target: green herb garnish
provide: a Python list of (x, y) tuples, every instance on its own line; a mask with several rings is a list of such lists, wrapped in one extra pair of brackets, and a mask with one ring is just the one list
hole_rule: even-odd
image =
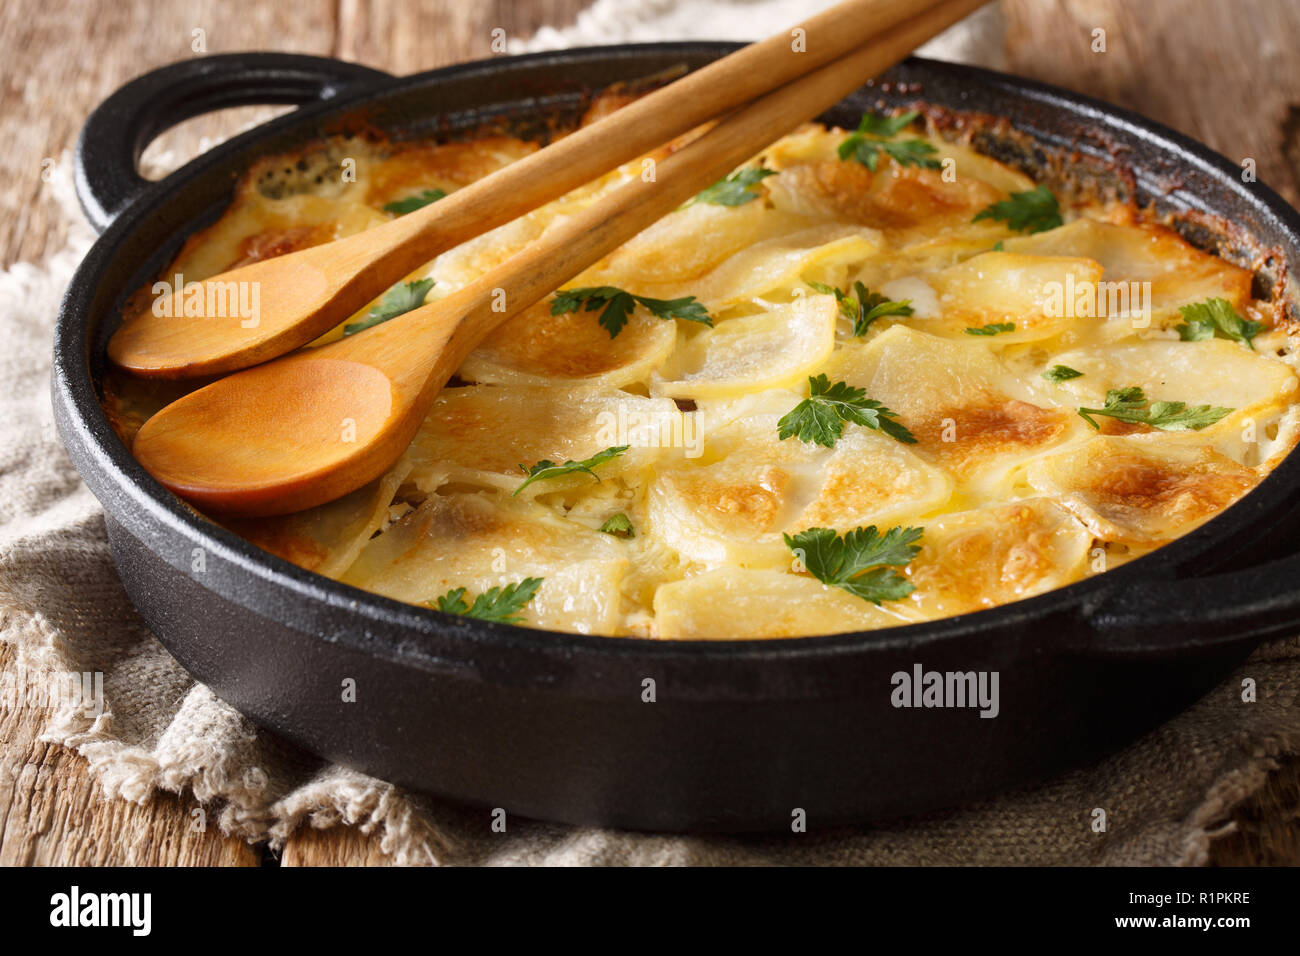
[(766, 177), (776, 175), (776, 171), (757, 167), (749, 167), (737, 171), (702, 191), (694, 198), (693, 202), (716, 204), (730, 207), (739, 206), (758, 198), (761, 194), (756, 185)]
[(600, 325), (608, 331), (611, 338), (615, 337), (626, 324), (633, 307), (638, 304), (657, 317), (664, 319), (679, 318), (712, 326), (713, 322), (704, 305), (691, 296), (668, 300), (657, 299), (634, 294), (613, 286), (575, 288), (558, 291), (551, 305), (552, 316), (581, 310), (592, 311), (604, 307), (598, 320)]
[(1199, 430), (1216, 423), (1234, 409), (1204, 405), (1188, 407), (1184, 402), (1159, 401), (1149, 404), (1142, 387), (1133, 386), (1122, 389), (1108, 391), (1103, 409), (1079, 408), (1078, 414), (1095, 429), (1099, 429), (1099, 424), (1090, 416), (1099, 415), (1130, 423), (1143, 424), (1166, 431)]
[(1210, 298), (1203, 302), (1180, 306), (1180, 312), (1186, 322), (1176, 327), (1182, 341), (1194, 341), (1212, 338), (1216, 335), (1239, 342), (1253, 349), (1253, 338), (1264, 329), (1263, 323), (1243, 318), (1235, 310), (1230, 302), (1221, 298)]
[(527, 577), (521, 581), (501, 587), (493, 587), (475, 597), (472, 606), (465, 602), (466, 587), (456, 588), (437, 598), (433, 604), (438, 611), (501, 623), (518, 623), (523, 609), (532, 599), (543, 582), (543, 578)]
[(549, 479), (580, 472), (585, 472), (600, 481), (593, 469), (598, 465), (617, 457), (630, 449), (629, 445), (608, 447), (587, 459), (579, 461), (569, 460), (560, 464), (544, 459), (530, 467), (520, 464), (519, 469), (527, 475), (526, 479), (512, 494), (516, 495), (534, 481)]
[(981, 327), (968, 327), (964, 329), (965, 334), (983, 336), (992, 336), (1000, 333), (1011, 332), (1015, 331), (1016, 325), (1012, 322), (1004, 322), (987, 324)]
[(625, 513), (619, 513), (610, 517), (599, 527), (598, 531), (620, 537), (630, 539), (635, 537), (633, 525)]
[(865, 111), (856, 131), (848, 136), (837, 149), (840, 160), (854, 160), (874, 172), (878, 165), (881, 152), (903, 166), (912, 165), (930, 169), (940, 169), (942, 164), (932, 157), (938, 150), (925, 140), (917, 138), (894, 142), (892, 138), (911, 125), (920, 114), (916, 110), (890, 118)]
[(385, 204), (382, 210), (398, 216), (408, 214), (426, 206), (446, 196), (446, 192), (440, 189), (425, 189), (419, 194)]
[(410, 282), (398, 284), (389, 289), (375, 306), (371, 308), (362, 320), (344, 326), (343, 335), (347, 336), (375, 326), (414, 309), (422, 305), (428, 293), (435, 284), (431, 277)]
[(842, 435), (844, 422), (850, 422), (880, 431), (904, 443), (916, 443), (916, 439), (906, 427), (894, 420), (898, 416), (881, 403), (866, 397), (865, 390), (851, 386), (842, 381), (831, 383), (825, 374), (809, 377), (810, 397), (802, 401), (778, 421), (778, 437), (783, 440), (795, 436), (801, 441), (832, 447)]
[(854, 290), (857, 294), (856, 298), (837, 288), (819, 282), (809, 281), (808, 285), (821, 294), (835, 295), (840, 313), (852, 323), (854, 336), (864, 336), (872, 323), (879, 318), (887, 316), (912, 316), (913, 310), (909, 300), (893, 301), (878, 293), (871, 291), (861, 282), (854, 283)]
[(783, 535), (786, 544), (799, 558), (801, 563), (813, 576), (827, 585), (839, 587), (854, 595), (878, 605), (884, 600), (900, 600), (912, 592), (915, 587), (890, 566), (904, 566), (922, 549), (914, 543), (922, 537), (923, 528), (890, 528), (882, 537), (875, 526), (857, 528), (840, 537), (830, 528), (811, 528), (793, 535)]
[(987, 219), (1004, 221), (1011, 230), (1034, 233), (1059, 227), (1063, 223), (1058, 202), (1052, 191), (1043, 185), (1031, 190), (1011, 194), (1009, 199), (994, 203), (977, 214), (972, 221)]
[(1051, 382), (1057, 383), (1075, 378), (1082, 377), (1084, 373), (1064, 365), (1057, 364), (1050, 369), (1042, 373), (1042, 377)]

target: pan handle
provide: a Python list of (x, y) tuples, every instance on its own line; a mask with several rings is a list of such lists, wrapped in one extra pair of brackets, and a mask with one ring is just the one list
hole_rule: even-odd
[(89, 116), (79, 136), (74, 159), (77, 194), (89, 222), (100, 233), (151, 184), (138, 173), (138, 161), (147, 145), (161, 132), (195, 115), (234, 106), (272, 104), (301, 104), (330, 99), (345, 89), (392, 78), (387, 73), (339, 60), (305, 55), (270, 53), (237, 53), (201, 57), (164, 66), (128, 82), (102, 102)]
[(1090, 633), (1086, 639), (1085, 652), (1118, 658), (1167, 658), (1173, 650), (1192, 653), (1255, 644), (1266, 638), (1300, 630), (1300, 554), (1294, 554), (1252, 567), (1203, 577), (1180, 580), (1144, 579), (1126, 581), (1104, 593), (1089, 610)]

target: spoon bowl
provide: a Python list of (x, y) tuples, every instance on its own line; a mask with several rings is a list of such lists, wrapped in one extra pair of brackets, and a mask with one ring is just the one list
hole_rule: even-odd
[[(364, 484), (384, 469), (365, 465), (366, 451), (384, 440), (394, 421), (394, 386), (382, 370), (362, 362), (305, 354), (273, 367), (259, 366), (200, 389), (168, 406), (168, 414), (151, 417), (136, 436), (133, 451), (140, 463), (159, 481), (206, 512), (252, 516), (264, 514), (268, 493), (297, 500), (304, 509), (340, 496), (339, 488)], [(210, 427), (213, 420), (223, 423), (219, 435)]]

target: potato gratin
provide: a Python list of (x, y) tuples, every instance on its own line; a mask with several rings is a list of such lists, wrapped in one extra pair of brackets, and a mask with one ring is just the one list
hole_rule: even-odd
[[(1297, 441), (1293, 344), (1278, 305), (1252, 299), (1252, 273), (1195, 248), (1125, 203), (1067, 202), (1017, 171), (923, 129), (915, 116), (867, 116), (856, 133), (807, 125), (497, 330), (445, 389), (408, 452), (382, 479), (338, 501), (290, 517), (222, 522), (250, 541), (303, 567), (379, 594), (456, 613), (562, 631), (667, 638), (789, 637), (889, 627), (1000, 606), (1111, 569), (1191, 530), (1247, 493)], [(169, 271), (193, 282), (243, 263), (349, 235), (436, 200), (537, 147), (497, 134), (470, 142), (324, 146), (301, 158), (268, 160), (247, 176), (225, 216), (188, 242)], [(441, 256), (320, 341), (349, 334), (455, 291), (627, 178), (653, 174), (653, 155)], [(104, 404), (124, 441), (179, 388), (109, 373)]]

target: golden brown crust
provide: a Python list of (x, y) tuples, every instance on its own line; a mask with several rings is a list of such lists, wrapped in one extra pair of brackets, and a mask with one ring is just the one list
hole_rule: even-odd
[(918, 449), (933, 456), (960, 476), (968, 475), (972, 469), (991, 458), (1016, 451), (1028, 452), (1055, 442), (1065, 431), (1069, 422), (1068, 414), (1060, 410), (1045, 409), (1026, 402), (988, 393), (971, 397), (960, 405), (944, 408), (915, 424), (911, 429), (918, 439)]

